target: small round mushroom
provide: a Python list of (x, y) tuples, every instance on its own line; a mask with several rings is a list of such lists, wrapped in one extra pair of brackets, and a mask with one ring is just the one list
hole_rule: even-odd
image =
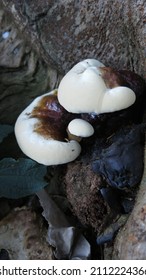
[(21, 113), (16, 122), (15, 127), (15, 133), (18, 144), (23, 152), (25, 154), (32, 159), (40, 163), (48, 166), (51, 165), (65, 164), (74, 160), (78, 157), (81, 151), (81, 147), (79, 143), (73, 140), (69, 141), (67, 138), (66, 128), (65, 130), (64, 128), (62, 120), (64, 112), (62, 114), (62, 108), (59, 107), (57, 97), (55, 89), (54, 91), (45, 94), (37, 98)]
[(67, 130), (69, 134), (69, 138), (72, 139), (74, 139), (74, 136), (80, 137), (79, 138), (80, 141), (80, 138), (85, 137), (89, 137), (93, 135), (94, 133), (94, 129), (92, 125), (88, 122), (82, 119), (76, 118), (77, 119), (73, 119), (69, 124)]
[(59, 102), (68, 112), (77, 113), (93, 113), (98, 114), (117, 111), (127, 108), (134, 103), (136, 98), (135, 94), (132, 89), (122, 85), (122, 81), (120, 79), (118, 75), (113, 69), (109, 67), (105, 67), (102, 63), (93, 59), (87, 59), (80, 62), (76, 65), (64, 76), (59, 85), (58, 90), (58, 98)]

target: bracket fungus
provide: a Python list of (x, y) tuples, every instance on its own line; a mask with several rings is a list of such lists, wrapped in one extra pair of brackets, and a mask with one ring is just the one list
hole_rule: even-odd
[[(79, 155), (81, 151), (81, 148), (78, 137), (88, 137), (94, 134), (94, 129), (90, 123), (82, 119), (82, 114), (91, 113), (98, 115), (102, 113), (117, 111), (130, 106), (134, 103), (136, 98), (133, 90), (123, 85), (120, 75), (111, 68), (105, 66), (97, 60), (93, 59), (85, 59), (74, 66), (64, 77), (59, 84), (58, 91), (54, 90), (41, 96), (36, 98), (20, 115), (17, 120), (15, 126), (15, 133), (17, 141), (21, 149), (27, 156), (40, 163), (46, 165), (56, 165), (70, 162), (76, 159)], [(77, 138), (71, 137), (71, 134), (77, 136)]]
[(76, 118), (72, 120), (69, 124), (67, 128), (68, 136), (69, 134), (69, 139), (80, 139), (78, 140), (79, 142), (82, 137), (89, 137), (93, 135), (94, 133), (94, 129), (92, 125), (88, 122), (82, 119)]
[(106, 67), (101, 63), (96, 60), (92, 59), (87, 59), (82, 61), (77, 64), (64, 76), (59, 85), (58, 90), (58, 98), (59, 102), (68, 112), (77, 113), (93, 113), (98, 114), (118, 111), (127, 108), (132, 105), (135, 101), (136, 97), (134, 91), (128, 87), (122, 85), (122, 82), (119, 77), (117, 73), (110, 67)]
[(57, 90), (52, 91), (36, 98), (20, 115), (17, 120), (15, 126), (15, 133), (18, 144), (23, 152), (27, 156), (40, 163), (48, 166), (68, 163), (74, 161), (81, 153), (81, 157), (76, 161), (67, 165), (63, 180), (66, 191), (67, 198), (75, 215), (83, 226), (89, 226), (99, 235), (107, 222), (110, 213), (113, 218), (120, 213), (129, 213), (134, 201), (135, 196), (130, 194), (130, 190), (139, 184), (143, 171), (143, 164), (144, 132), (139, 125), (141, 123), (144, 111), (145, 97), (145, 84), (141, 78), (136, 74), (126, 70), (115, 70), (105, 65), (94, 59), (85, 59), (74, 66), (62, 79)]
[(79, 155), (81, 151), (81, 146), (77, 141), (71, 140), (72, 141), (67, 140), (67, 134), (64, 128), (64, 123), (65, 119), (64, 114), (64, 110), (58, 103), (56, 95), (56, 90), (45, 94), (37, 98), (21, 113), (16, 122), (15, 127), (15, 133), (17, 141), (20, 147), (24, 154), (31, 158), (39, 163), (49, 166), (50, 165), (55, 165), (67, 163), (76, 159)]

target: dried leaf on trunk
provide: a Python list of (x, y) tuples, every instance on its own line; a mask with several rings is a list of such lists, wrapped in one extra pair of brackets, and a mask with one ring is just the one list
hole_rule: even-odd
[(79, 230), (74, 227), (69, 223), (64, 214), (50, 197), (45, 189), (42, 190), (38, 192), (37, 193), (38, 198), (39, 196), (40, 203), (43, 208), (43, 215), (47, 221), (49, 226), (48, 231), (48, 241), (54, 248), (55, 246), (55, 257), (58, 259), (89, 259), (90, 257), (90, 246), (88, 242), (84, 237), (79, 231)]

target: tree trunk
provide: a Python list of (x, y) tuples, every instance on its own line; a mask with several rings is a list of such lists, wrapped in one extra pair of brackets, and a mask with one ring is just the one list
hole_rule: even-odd
[(36, 1), (20, 0), (2, 0), (3, 7), (11, 13), (16, 24), (21, 33), (25, 35), (30, 40), (32, 45), (48, 64), (54, 66), (61, 71), (67, 71), (75, 62), (88, 57), (94, 57), (102, 61), (107, 65), (118, 68), (126, 68), (132, 70), (145, 77), (146, 73), (145, 48), (145, 27), (146, 5), (144, 0), (135, 1), (135, 0), (118, 1), (114, 0), (98, 1), (89, 0), (81, 1), (69, 0), (65, 1), (61, 0), (53, 1), (40, 0)]
[[(146, 190), (145, 192), (146, 186), (146, 168), (145, 168), (142, 180), (140, 185), (140, 189), (137, 198), (135, 206), (126, 224), (117, 236), (116, 241), (114, 246), (113, 259), (126, 259), (135, 260), (133, 259), (142, 260), (146, 260)], [(145, 164), (146, 162), (146, 149), (145, 151)]]
[(1, 28), (0, 55), (1, 106), (0, 108), (1, 116), (0, 121), (8, 123), (13, 123), (20, 112), (30, 101), (34, 97), (44, 92), (48, 89), (56, 86), (58, 78), (58, 72), (62, 73), (68, 71), (74, 63), (86, 58), (95, 58), (100, 60), (107, 65), (120, 69), (126, 68), (136, 72), (145, 78), (146, 72), (145, 47), (145, 0), (138, 1), (132, 0), (122, 1), (108, 0), (104, 1), (100, 0), (96, 1), (91, 0), (79, 1), (65, 1), (61, 0), (53, 1), (40, 0), (36, 1), (20, 0), (2, 0), (0, 14)]
[[(75, 63), (86, 58), (94, 58), (99, 60), (106, 65), (118, 69), (126, 69), (134, 71), (146, 79), (145, 36), (146, 4), (144, 0), (128, 0), (124, 1), (118, 0), (83, 0), (79, 1), (71, 0), (18, 0), (1, 0), (0, 7), (0, 81), (1, 85), (0, 92), (0, 122), (3, 123), (13, 124), (19, 114), (30, 102), (35, 97), (51, 89), (56, 88), (63, 74), (69, 70)], [(118, 239), (116, 244), (115, 251), (120, 246), (118, 242), (122, 242), (122, 246), (128, 243), (122, 240), (124, 236), (129, 238), (129, 229), (131, 226), (133, 233), (135, 229), (132, 220), (137, 218), (139, 214), (138, 210), (134, 210), (126, 229), (127, 235), (123, 235), (122, 239)], [(142, 213), (140, 209), (141, 220), (145, 218), (145, 203)], [(123, 252), (117, 252), (118, 258), (124, 258)], [(132, 258), (133, 252), (131, 248), (131, 253), (127, 252), (127, 257)], [(131, 238), (136, 238), (133, 242), (139, 239), (138, 235)], [(85, 167), (83, 176), (87, 176)], [(146, 256), (142, 252), (139, 258)], [(145, 195), (145, 191), (142, 189)], [(139, 197), (141, 198), (141, 192)]]

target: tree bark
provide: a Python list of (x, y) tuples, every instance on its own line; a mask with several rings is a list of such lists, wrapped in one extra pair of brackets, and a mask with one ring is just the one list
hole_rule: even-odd
[(80, 60), (88, 57), (97, 58), (107, 65), (117, 68), (126, 68), (132, 70), (146, 78), (145, 43), (145, 31), (146, 5), (144, 0), (128, 0), (124, 1), (108, 0), (104, 1), (84, 0), (80, 1), (70, 0), (65, 1), (63, 0), (51, 1), (41, 0), (36, 1), (20, 0), (2, 0), (3, 5), (13, 16), (15, 22), (19, 30), (28, 37), (34, 47), (47, 63), (60, 70), (66, 72), (72, 65)]
[[(114, 259), (124, 259), (135, 260), (133, 259), (140, 260), (146, 260), (146, 190), (145, 192), (146, 186), (146, 168), (145, 168), (142, 180), (140, 186), (139, 191), (135, 205), (133, 210), (126, 224), (117, 236), (114, 247), (113, 258)], [(145, 165), (146, 163), (146, 149), (145, 151)]]
[[(0, 92), (0, 123), (14, 123), (19, 114), (30, 102), (35, 97), (47, 91), (56, 87), (62, 76), (66, 72), (76, 63), (81, 60), (87, 58), (94, 58), (99, 60), (106, 65), (118, 69), (126, 69), (134, 71), (146, 79), (145, 38), (146, 4), (145, 0), (128, 0), (124, 1), (118, 0), (100, 0), (96, 1), (92, 0), (83, 0), (79, 1), (75, 0), (37, 0), (1, 0), (0, 7), (0, 81), (1, 85)], [(146, 258), (145, 252), (143, 250), (145, 231), (145, 219), (146, 207), (143, 198), (145, 198), (144, 184), (139, 194), (138, 199), (140, 206), (136, 206), (128, 222), (118, 238), (115, 247), (115, 256), (118, 258)], [(139, 246), (143, 249), (137, 253)], [(86, 171), (82, 176), (87, 176)], [(139, 240), (142, 233), (142, 241)], [(134, 232), (132, 237), (130, 231)]]
[(58, 75), (56, 70), (48, 65), (41, 59), (28, 41), (21, 32), (15, 25), (13, 15), (4, 9), (0, 3), (0, 122), (4, 124), (14, 124), (18, 116), (25, 107), (37, 96), (55, 87), (58, 79)]
[(100, 60), (107, 65), (120, 69), (126, 68), (135, 71), (146, 79), (145, 40), (145, 27), (146, 5), (144, 0), (137, 1), (133, 0), (122, 1), (118, 0), (95, 1), (91, 0), (79, 1), (71, 0), (65, 1), (61, 0), (53, 1), (40, 0), (36, 1), (20, 0), (2, 0), (0, 6), (0, 21), (1, 25), (0, 32), (0, 77), (1, 87), (0, 91), (1, 95), (0, 119), (2, 123), (14, 123), (18, 115), (35, 96), (39, 95), (56, 86), (59, 79), (58, 73), (62, 74), (70, 69), (74, 63), (86, 58), (95, 58)]

